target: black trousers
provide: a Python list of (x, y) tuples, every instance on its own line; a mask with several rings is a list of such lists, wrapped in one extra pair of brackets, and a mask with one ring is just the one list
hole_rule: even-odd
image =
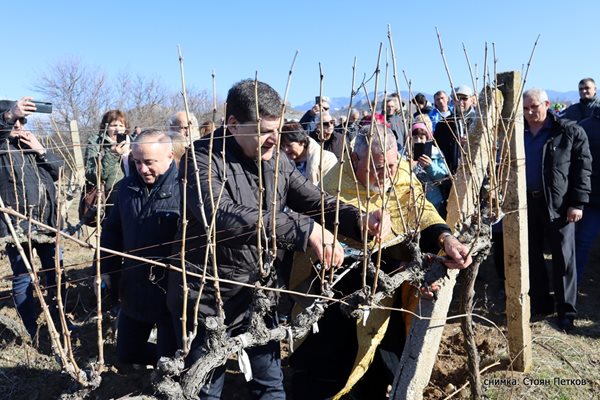
[[(551, 312), (554, 308), (555, 301), (558, 317), (575, 317), (576, 313), (577, 282), (576, 271), (575, 244), (575, 223), (566, 223), (566, 215), (552, 222), (550, 219), (547, 205), (543, 196), (536, 197), (528, 196), (528, 227), (529, 249), (530, 293), (533, 312)], [(545, 267), (544, 254), (544, 244), (547, 241), (552, 253), (552, 274), (554, 294), (554, 301), (550, 295), (549, 278)]]

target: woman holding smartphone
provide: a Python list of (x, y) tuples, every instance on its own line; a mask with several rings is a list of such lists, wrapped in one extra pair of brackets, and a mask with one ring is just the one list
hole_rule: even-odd
[(441, 189), (440, 185), (448, 176), (448, 170), (443, 156), (439, 149), (433, 143), (433, 136), (430, 130), (425, 123), (418, 122), (412, 125), (413, 153), (413, 170), (418, 178), (423, 184), (426, 193), (426, 197), (435, 207), (442, 217), (446, 216), (445, 207), (446, 199)]
[[(129, 125), (125, 113), (120, 110), (110, 110), (104, 114), (100, 124), (98, 134), (90, 139), (86, 148), (84, 161), (85, 167), (86, 188), (95, 187), (100, 183), (104, 183), (104, 192), (106, 199), (106, 204), (105, 215), (107, 215), (116, 195), (116, 185), (123, 177), (128, 175), (129, 170), (128, 157), (130, 150)], [(100, 176), (100, 182), (98, 182), (98, 157), (100, 152), (101, 153)]]

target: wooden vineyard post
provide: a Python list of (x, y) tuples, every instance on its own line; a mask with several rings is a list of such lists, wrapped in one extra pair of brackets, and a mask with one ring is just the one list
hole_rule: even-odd
[[(396, 374), (390, 398), (397, 400), (412, 399), (422, 399), (424, 389), (428, 385), (437, 355), (458, 273), (458, 270), (448, 270), (448, 277), (443, 281), (436, 302), (424, 301), (416, 312), (427, 319), (414, 318), (406, 341), (399, 368)], [(458, 225), (479, 211), (477, 205), (478, 195), (492, 155), (493, 129), (499, 116), (499, 110), (502, 106), (502, 95), (498, 90), (488, 88), (481, 96), (479, 106), (481, 116), (469, 126), (468, 146), (464, 146), (468, 156), (463, 155), (457, 170), (448, 202), (448, 214), (447, 223), (454, 232)]]
[[(510, 358), (514, 360), (513, 367), (516, 371), (527, 372), (532, 366), (531, 328), (529, 324), (530, 314), (528, 255), (528, 229), (526, 196), (525, 157), (523, 137), (524, 133), (521, 90), (521, 75), (519, 71), (512, 71), (499, 74), (497, 80), (504, 95), (505, 101), (502, 114), (506, 129), (500, 134), (504, 134), (510, 147), (510, 160), (503, 208), (506, 212), (503, 223), (504, 257), (506, 304), (506, 309)], [(504, 186), (504, 181), (499, 183)]]
[(73, 149), (73, 153), (75, 162), (75, 172), (74, 170), (77, 185), (83, 185), (85, 177), (85, 172), (83, 158), (83, 150), (81, 144), (77, 121), (75, 120), (71, 120), (69, 125), (70, 127), (70, 132)]

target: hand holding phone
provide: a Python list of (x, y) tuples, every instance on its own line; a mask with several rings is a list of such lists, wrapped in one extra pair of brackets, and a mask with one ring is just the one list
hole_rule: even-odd
[(51, 114), (52, 112), (52, 103), (47, 102), (33, 101), (32, 102), (36, 107), (35, 113), (44, 113)]
[(432, 150), (432, 146), (433, 142), (429, 141), (428, 142), (422, 143), (414, 143), (413, 146), (413, 159), (414, 161), (418, 161), (421, 156), (425, 155), (431, 158)]

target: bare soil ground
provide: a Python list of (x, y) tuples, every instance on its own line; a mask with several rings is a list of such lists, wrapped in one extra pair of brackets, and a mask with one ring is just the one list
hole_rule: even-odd
[[(482, 266), (477, 287), (477, 314), (489, 319), (492, 323), (477, 318), (477, 341), (482, 367), (497, 364), (483, 374), (486, 395), (491, 399), (600, 399), (600, 245), (597, 250), (591, 259), (586, 279), (580, 291), (579, 303), (580, 317), (576, 322), (576, 329), (569, 335), (557, 330), (552, 317), (533, 322), (533, 369), (526, 373), (512, 372), (508, 356), (503, 298), (500, 292), (501, 287), (490, 260)], [(103, 373), (100, 387), (84, 396), (70, 378), (62, 372), (52, 353), (42, 316), (38, 340), (32, 343), (25, 339), (24, 332), (10, 296), (10, 270), (8, 259), (0, 257), (0, 364), (0, 398), (17, 400), (73, 398), (107, 399), (139, 395), (152, 395), (149, 370), (141, 370), (120, 364), (115, 357), (114, 319), (108, 312), (104, 312), (105, 362), (111, 369)], [(98, 353), (95, 302), (92, 287), (94, 270), (90, 267), (93, 253), (72, 243), (64, 242), (64, 259), (69, 283), (66, 302), (68, 315), (77, 327), (73, 334), (74, 352), (79, 365), (83, 368), (96, 361)], [(426, 399), (442, 399), (455, 392), (452, 398), (469, 398), (469, 387), (459, 390), (467, 381), (466, 358), (458, 319), (449, 319), (430, 384), (425, 393)], [(237, 371), (236, 362), (230, 359), (224, 399), (249, 399), (243, 383), (243, 376)], [(457, 305), (453, 304), (451, 315), (457, 315)]]

